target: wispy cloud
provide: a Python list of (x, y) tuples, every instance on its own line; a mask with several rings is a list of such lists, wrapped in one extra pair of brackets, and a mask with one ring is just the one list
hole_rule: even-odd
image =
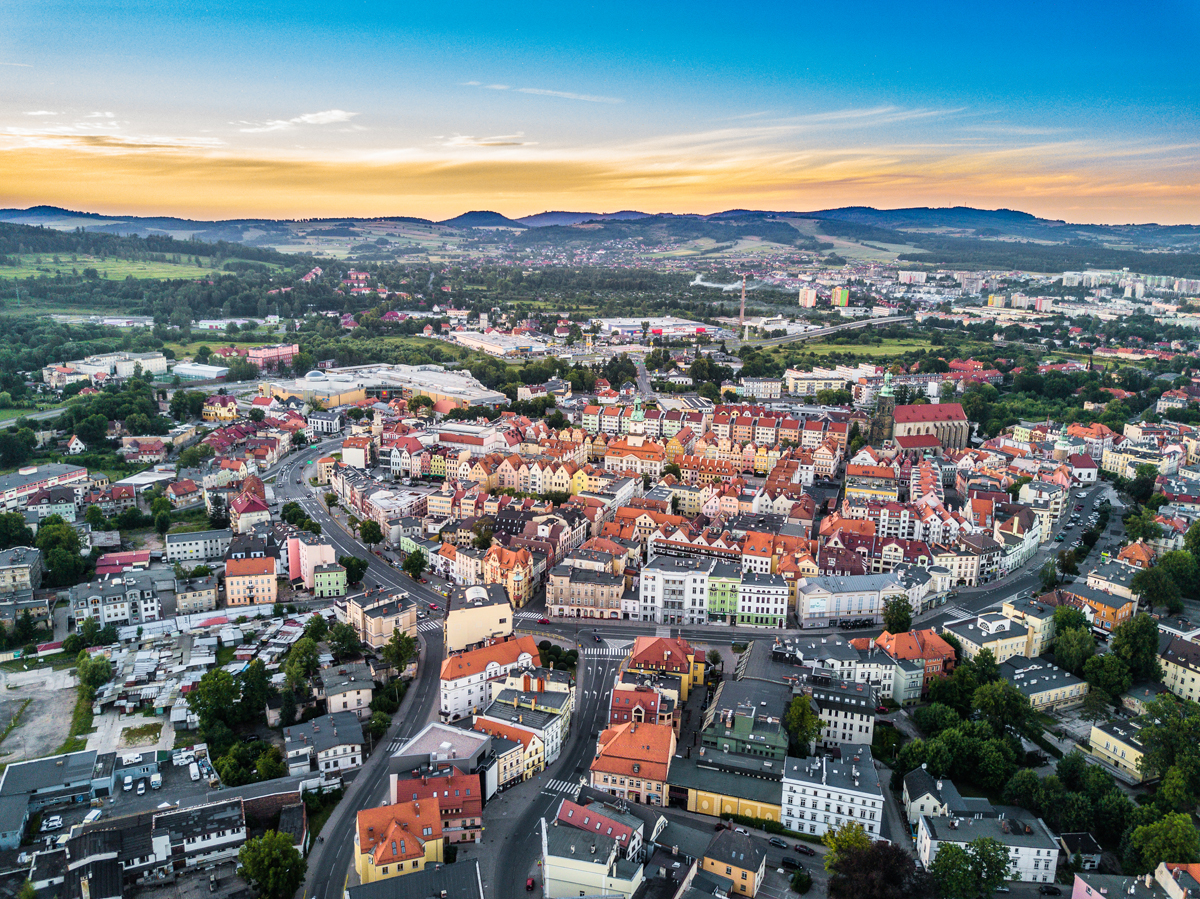
[(507, 91), (511, 90), (515, 93), (595, 103), (612, 104), (619, 104), (625, 102), (620, 98), (587, 94), (565, 91), (528, 87), (513, 88), (509, 85), (500, 83), (484, 84), (478, 81), (468, 81), (460, 84), (469, 87), (480, 87), (487, 90), (502, 91)]
[(332, 109), (314, 113), (303, 114), (287, 120), (273, 120), (262, 123), (243, 121), (230, 123), (243, 126), (238, 130), (244, 133), (262, 133), (287, 130), (304, 125), (323, 125), (347, 122), (359, 114), (338, 109)]
[(524, 140), (524, 132), (518, 132), (514, 134), (486, 137), (479, 137), (457, 134), (448, 138), (436, 138), (442, 141), (441, 146), (453, 148), (480, 147), (516, 147), (535, 146), (537, 142)]
[(520, 93), (596, 103), (613, 104), (618, 104), (624, 101), (620, 98), (582, 94), (562, 91), (532, 88), (519, 88), (515, 91)]
[(25, 113), (25, 115), (32, 116), (56, 116), (60, 114), (54, 111), (42, 110), (37, 110), (35, 111), (29, 111)]
[(113, 119), (116, 115), (110, 111), (95, 111), (87, 115), (86, 118), (97, 119)]
[(14, 67), (26, 67), (31, 68), (34, 66), (31, 64), (27, 64), (12, 62), (0, 62), (0, 65)]

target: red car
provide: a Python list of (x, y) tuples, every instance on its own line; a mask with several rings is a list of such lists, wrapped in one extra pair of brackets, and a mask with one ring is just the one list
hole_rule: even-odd
[(431, 602), (428, 605), (431, 610), (439, 610), (440, 607), (435, 603)]
[(427, 584), (428, 582), (426, 578), (422, 577), (420, 579), (419, 577), (419, 582), (423, 584)]
[(551, 623), (549, 618), (542, 617), (544, 618), (538, 618), (538, 623), (541, 624), (549, 624)]
[(526, 891), (532, 891), (536, 889), (536, 880), (532, 877), (528, 877), (526, 883)]
[(815, 850), (808, 846), (801, 843), (793, 846), (796, 852), (808, 856), (815, 856), (816, 854)]

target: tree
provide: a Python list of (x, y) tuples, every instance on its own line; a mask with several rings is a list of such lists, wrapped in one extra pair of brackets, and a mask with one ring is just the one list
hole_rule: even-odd
[(361, 650), (361, 643), (356, 632), (352, 626), (346, 623), (338, 622), (330, 628), (327, 641), (335, 657), (340, 661), (350, 656), (358, 654)]
[(1039, 801), (1041, 793), (1041, 781), (1033, 770), (1026, 768), (1015, 772), (1004, 787), (1003, 794), (1003, 799), (1006, 804), (1016, 805), (1031, 811), (1037, 811), (1039, 807)]
[(1053, 617), (1054, 631), (1056, 635), (1074, 629), (1087, 629), (1089, 625), (1086, 617), (1080, 609), (1063, 603), (1055, 608)]
[(1195, 556), (1200, 556), (1200, 520), (1196, 520), (1190, 525), (1185, 535), (1184, 541), (1185, 549)]
[(102, 655), (92, 657), (85, 651), (81, 651), (77, 657), (76, 668), (77, 677), (80, 683), (86, 687), (94, 690), (112, 678), (112, 665), (108, 658)]
[(423, 550), (418, 549), (408, 554), (402, 565), (402, 570), (415, 579), (420, 579), (427, 566), (427, 559)]
[(1123, 867), (1126, 873), (1138, 875), (1154, 871), (1161, 862), (1192, 863), (1200, 860), (1200, 834), (1192, 823), (1190, 815), (1183, 813), (1172, 813), (1164, 816), (1157, 822), (1136, 827), (1130, 834)]
[(794, 698), (789, 706), (784, 723), (789, 735), (798, 749), (807, 756), (810, 744), (820, 735), (822, 724), (818, 714), (813, 710), (811, 698), (803, 694)]
[(261, 659), (255, 659), (237, 676), (237, 683), (240, 691), (239, 718), (244, 721), (251, 721), (264, 717), (267, 702), (273, 691), (265, 664)]
[(155, 531), (162, 537), (165, 536), (170, 529), (172, 524), (170, 515), (167, 513), (160, 513), (155, 517), (154, 522)]
[(1182, 550), (1173, 550), (1162, 555), (1155, 564), (1154, 570), (1159, 570), (1170, 578), (1178, 588), (1179, 592), (1188, 597), (1194, 597), (1200, 589), (1200, 569), (1194, 556), (1189, 552)]
[(1008, 681), (999, 680), (978, 687), (973, 695), (972, 705), (992, 727), (994, 733), (1001, 737), (1008, 730), (1019, 731), (1023, 729), (1032, 714), (1028, 698)]
[(211, 499), (210, 504), (210, 511), (208, 517), (210, 528), (218, 530), (227, 529), (230, 525), (230, 521), (226, 504), (223, 498), (219, 495), (214, 494)]
[(928, 736), (935, 736), (943, 731), (957, 726), (962, 723), (962, 719), (956, 711), (947, 705), (935, 702), (918, 708), (912, 712), (912, 717), (919, 728)]
[(366, 728), (373, 738), (377, 740), (386, 734), (387, 730), (391, 723), (391, 719), (385, 712), (374, 712), (368, 721)]
[(319, 642), (324, 640), (329, 630), (327, 621), (321, 614), (314, 614), (305, 625), (303, 636), (309, 637), (315, 641)]
[(822, 836), (822, 842), (830, 850), (825, 854), (824, 864), (826, 871), (832, 872), (836, 871), (843, 857), (856, 851), (863, 851), (870, 847), (872, 841), (861, 824), (854, 821), (847, 821), (835, 830), (829, 830)]
[(1125, 536), (1131, 541), (1135, 542), (1141, 540), (1154, 540), (1162, 535), (1162, 527), (1155, 519), (1156, 514), (1152, 509), (1144, 507), (1124, 517)]
[(248, 416), (251, 421), (257, 423), (262, 422), (266, 416), (265, 410), (259, 407), (249, 409)]
[(207, 672), (187, 695), (188, 706), (199, 716), (201, 729), (206, 731), (216, 721), (227, 725), (235, 718), (237, 703), (240, 697), (238, 688), (232, 676), (228, 671), (218, 668)]
[(980, 684), (987, 684), (999, 680), (1001, 676), (994, 654), (991, 649), (985, 647), (978, 652), (972, 661), (974, 668), (976, 681)]
[(269, 780), (285, 776), (288, 772), (283, 760), (281, 751), (278, 746), (271, 745), (268, 750), (260, 755), (255, 763), (256, 772), (259, 780)]
[(386, 662), (398, 673), (402, 673), (410, 660), (417, 655), (417, 646), (415, 638), (399, 629), (393, 631), (391, 638), (381, 649), (381, 654)]
[(285, 669), (285, 674), (288, 684), (294, 688), (302, 684), (319, 669), (318, 651), (315, 641), (309, 637), (301, 637), (292, 647), (288, 654)]
[(369, 567), (369, 561), (351, 556), (342, 556), (338, 558), (338, 563), (347, 570), (347, 579), (348, 583), (355, 584), (360, 583), (362, 579)]
[(1054, 644), (1055, 657), (1059, 667), (1072, 674), (1078, 675), (1083, 670), (1086, 663), (1095, 654), (1095, 640), (1090, 631), (1082, 628), (1074, 628), (1058, 634)]
[(1001, 842), (989, 837), (981, 837), (970, 842), (964, 847), (951, 843), (942, 843), (930, 867), (931, 874), (938, 888), (939, 895), (947, 899), (975, 899), (979, 896), (991, 894), (1008, 879), (1009, 857), (1007, 848)]
[(1176, 614), (1184, 609), (1179, 588), (1174, 580), (1159, 566), (1139, 570), (1130, 581), (1130, 590), (1151, 607), (1158, 606), (1165, 606), (1170, 614)]
[(1112, 697), (1105, 690), (1092, 686), (1086, 695), (1079, 709), (1081, 719), (1085, 721), (1094, 722), (1110, 717), (1112, 710)]
[(907, 596), (900, 595), (886, 599), (883, 610), (883, 624), (886, 631), (893, 634), (906, 633), (911, 630), (912, 622), (912, 612), (910, 603)]
[(370, 546), (383, 542), (384, 537), (380, 526), (375, 520), (366, 520), (361, 525), (359, 531), (360, 540)]
[(720, 666), (723, 670), (723, 658), (719, 650), (715, 649), (710, 649), (706, 655), (707, 664), (710, 669)]
[(1160, 679), (1162, 670), (1158, 660), (1158, 625), (1149, 614), (1141, 613), (1114, 628), (1111, 651), (1126, 662), (1135, 681)]
[(291, 899), (303, 881), (307, 870), (307, 864), (295, 847), (290, 835), (269, 830), (261, 837), (248, 839), (239, 851), (238, 858), (244, 875), (266, 899)]
[(899, 845), (880, 841), (871, 843), (866, 849), (850, 849), (840, 855), (836, 870), (829, 879), (827, 895), (832, 899), (933, 899), (933, 884), (928, 874), (916, 870), (913, 857)]
[(1092, 688), (1111, 696), (1120, 696), (1130, 688), (1132, 680), (1128, 665), (1124, 660), (1112, 653), (1107, 653), (1089, 658), (1083, 668), (1084, 677)]
[(1041, 587), (1043, 592), (1048, 592), (1054, 589), (1058, 582), (1058, 569), (1055, 560), (1049, 558), (1039, 570), (1039, 575), (1041, 582)]
[(25, 523), (24, 516), (18, 512), (0, 513), (0, 549), (5, 549), (15, 546), (30, 546), (34, 544), (34, 536), (31, 530)]

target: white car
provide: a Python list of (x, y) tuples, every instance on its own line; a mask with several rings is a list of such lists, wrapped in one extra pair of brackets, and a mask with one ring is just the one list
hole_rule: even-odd
[(1080, 491), (1076, 493), (1076, 497), (1082, 499), (1082, 498), (1086, 498), (1088, 492), (1084, 491)]
[(62, 828), (63, 824), (62, 818), (57, 815), (48, 818), (42, 823), (41, 830), (43, 832), (47, 832), (57, 830)]

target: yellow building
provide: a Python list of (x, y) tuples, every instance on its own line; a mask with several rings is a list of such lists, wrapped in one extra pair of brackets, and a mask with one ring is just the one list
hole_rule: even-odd
[(473, 730), (502, 738), (516, 744), (519, 749), (505, 753), (504, 760), (505, 764), (501, 766), (498, 784), (502, 785), (510, 781), (521, 782), (532, 778), (545, 769), (545, 743), (538, 735), (519, 726), (488, 718), (476, 718), (473, 724)]
[(501, 585), (507, 590), (508, 598), (514, 607), (519, 608), (529, 599), (533, 586), (532, 557), (528, 549), (510, 550), (502, 546), (494, 545), (486, 553), (483, 563), (484, 583), (488, 585)]
[(1054, 618), (1054, 606), (1042, 604), (1038, 599), (1024, 598), (1018, 599), (1014, 598), (1003, 603), (1000, 614), (1027, 627), (1027, 646), (1022, 654), (1029, 658), (1035, 658), (1050, 650), (1055, 635)]
[(942, 634), (951, 634), (957, 638), (962, 647), (962, 655), (970, 661), (984, 648), (990, 649), (997, 663), (1003, 662), (1015, 656), (1024, 656), (1029, 642), (1027, 627), (999, 613), (992, 612), (962, 621), (943, 625)]
[(1159, 658), (1164, 674), (1162, 684), (1175, 695), (1185, 700), (1200, 701), (1200, 685), (1197, 680), (1200, 675), (1200, 645), (1181, 637), (1173, 637), (1160, 654)]
[(759, 841), (745, 834), (726, 829), (715, 838), (706, 851), (701, 861), (701, 869), (711, 874), (733, 881), (729, 891), (731, 895), (748, 896), (752, 897), (756, 895), (763, 881), (766, 864), (766, 853)]
[[(672, 762), (669, 778), (669, 785), (673, 791), (687, 790), (687, 811), (710, 816), (740, 815), (778, 822), (782, 815), (780, 781), (752, 775), (764, 773), (764, 759), (716, 754), (712, 757), (675, 758)], [(731, 769), (743, 762), (753, 770), (737, 772)], [(781, 774), (781, 764), (775, 764), (775, 777)]]
[(486, 586), (477, 585), (455, 588), (450, 597), (444, 627), (446, 652), (457, 652), (482, 645), (491, 640), (504, 639), (512, 634), (514, 618), (513, 609), (503, 585), (494, 584)]
[(1099, 724), (1093, 724), (1089, 740), (1092, 755), (1107, 765), (1120, 771), (1130, 783), (1140, 783), (1143, 778), (1140, 763), (1144, 753), (1139, 737), (1140, 725), (1133, 721), (1110, 721)]
[(423, 870), (428, 863), (441, 863), (443, 859), (443, 834), (439, 802), (435, 797), (421, 800), (365, 809), (358, 812), (355, 839), (355, 869), (362, 883), (366, 884)]

